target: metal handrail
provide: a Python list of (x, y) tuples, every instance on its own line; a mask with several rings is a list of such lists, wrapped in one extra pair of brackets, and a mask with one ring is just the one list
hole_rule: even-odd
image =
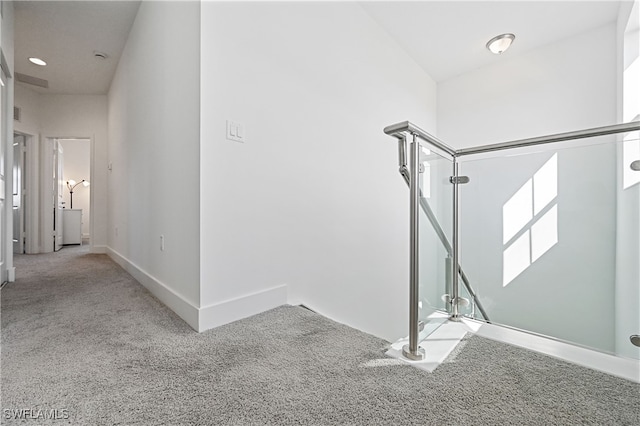
[(456, 151), (455, 155), (459, 156), (489, 152), (516, 148), (553, 143), (593, 137), (610, 135), (614, 134), (640, 130), (640, 121), (633, 121), (631, 122), (582, 130), (518, 140), (462, 149)]
[(408, 121), (407, 121), (384, 127), (384, 133), (399, 139), (404, 139), (407, 132), (418, 136), (454, 157), (510, 149), (544, 144), (558, 142), (601, 136), (640, 130), (640, 121), (635, 121), (619, 124), (561, 133), (537, 137), (467, 148), (456, 150), (434, 136)]
[(400, 140), (405, 140), (406, 136), (406, 132), (419, 137), (428, 142), (452, 156), (456, 156), (456, 150), (451, 147), (434, 136), (408, 121), (403, 122), (388, 126), (383, 129), (385, 134), (395, 137)]
[[(458, 278), (461, 278), (474, 301), (487, 321), (487, 317), (458, 262), (458, 186), (466, 177), (458, 176), (458, 157), (465, 155), (475, 154), (544, 144), (635, 131), (640, 130), (640, 121), (558, 134), (458, 150), (454, 149), (430, 134), (409, 122), (405, 121), (384, 128), (385, 133), (398, 139), (400, 172), (410, 187), (410, 281), (409, 344), (404, 346), (402, 352), (409, 359), (417, 360), (425, 358), (425, 351), (418, 346), (418, 289), (419, 285), (418, 248), (418, 205), (427, 215), (444, 245), (452, 255), (455, 268), (452, 285), (452, 311), (451, 320), (459, 320), (458, 307)], [(418, 180), (419, 168), (419, 138), (452, 157), (453, 165), (453, 175), (450, 180), (454, 187), (454, 221), (453, 244), (449, 244), (430, 207), (420, 192)], [(407, 133), (412, 135), (410, 159), (407, 158)], [(634, 161), (630, 167), (636, 171), (639, 165)]]

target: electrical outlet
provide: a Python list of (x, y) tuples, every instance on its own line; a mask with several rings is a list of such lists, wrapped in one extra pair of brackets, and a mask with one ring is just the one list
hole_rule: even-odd
[(160, 250), (163, 251), (164, 251), (164, 235), (160, 235)]

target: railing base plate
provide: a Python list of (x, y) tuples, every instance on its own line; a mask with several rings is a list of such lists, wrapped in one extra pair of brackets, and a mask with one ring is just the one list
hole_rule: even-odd
[(403, 356), (413, 361), (424, 360), (426, 356), (425, 350), (422, 348), (418, 347), (416, 353), (412, 353), (409, 349), (409, 345), (404, 345), (402, 349), (402, 352)]

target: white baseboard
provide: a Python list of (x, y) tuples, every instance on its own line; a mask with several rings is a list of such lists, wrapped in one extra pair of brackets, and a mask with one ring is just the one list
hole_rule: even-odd
[(629, 380), (640, 383), (640, 364), (638, 360), (617, 356), (578, 346), (565, 342), (492, 324), (488, 324), (468, 319), (463, 319), (464, 324), (477, 335), (534, 351), (569, 362)]
[(106, 254), (130, 274), (156, 297), (185, 321), (189, 325), (195, 330), (199, 330), (199, 309), (159, 280), (151, 275), (116, 251), (109, 247), (106, 247)]
[(259, 292), (233, 299), (200, 308), (199, 325), (198, 331), (201, 332), (213, 328), (238, 320), (275, 308), (282, 305), (287, 304), (287, 289), (286, 285), (282, 285)]
[(107, 252), (107, 246), (101, 245), (95, 245), (91, 246), (90, 252), (94, 254), (106, 254)]
[(156, 278), (110, 247), (100, 246), (94, 246), (93, 252), (100, 253), (94, 249), (104, 248), (106, 254), (130, 274), (156, 297), (179, 316), (196, 331), (201, 332), (213, 328), (272, 309), (287, 303), (287, 285), (282, 285), (244, 296), (199, 308)]
[(392, 345), (387, 355), (421, 369), (432, 372), (439, 366), (460, 341), (466, 332), (543, 354), (638, 383), (640, 383), (640, 364), (637, 360), (620, 357), (573, 345), (569, 343), (500, 326), (464, 318), (459, 322), (447, 321), (426, 338), (420, 342), (419, 346), (425, 349), (427, 357), (421, 361), (410, 361), (402, 355), (402, 346), (408, 343), (408, 338), (401, 339)]

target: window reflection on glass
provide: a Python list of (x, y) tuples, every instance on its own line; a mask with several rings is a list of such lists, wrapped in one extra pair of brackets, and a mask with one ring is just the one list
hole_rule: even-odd
[(503, 206), (503, 286), (506, 286), (555, 245), (558, 241), (558, 216), (557, 209), (558, 181), (558, 165), (557, 152), (543, 164), (530, 179), (525, 182)]

